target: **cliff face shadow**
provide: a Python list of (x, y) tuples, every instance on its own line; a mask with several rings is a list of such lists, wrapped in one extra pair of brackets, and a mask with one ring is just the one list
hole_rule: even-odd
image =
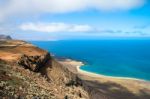
[(46, 78), (47, 78), (47, 79), (50, 83), (51, 79), (48, 74), (51, 70), (52, 68), (52, 61), (53, 60), (49, 59), (44, 66), (42, 66), (39, 72)]
[(134, 94), (128, 90), (128, 89), (124, 87), (119, 84), (118, 84), (111, 82), (102, 83), (95, 81), (85, 81), (84, 80), (83, 85), (88, 92), (90, 92), (90, 94), (92, 98), (93, 99), (100, 99), (99, 97), (101, 97), (101, 99), (146, 99), (150, 99), (150, 92), (148, 93), (147, 94), (144, 90), (140, 90), (140, 94)]

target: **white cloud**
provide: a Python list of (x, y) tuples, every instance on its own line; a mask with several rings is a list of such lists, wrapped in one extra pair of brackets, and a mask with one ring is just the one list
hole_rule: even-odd
[(29, 22), (31, 23), (25, 23), (20, 25), (19, 28), (24, 31), (28, 31), (43, 32), (89, 32), (93, 30), (93, 27), (92, 27), (88, 25), (73, 24), (59, 23), (33, 23)]
[(94, 28), (92, 26), (88, 25), (72, 25), (72, 28), (69, 29), (69, 32), (79, 32), (77, 31), (82, 32), (90, 32), (94, 30)]
[[(123, 36), (139, 36), (150, 35), (144, 31), (140, 30), (132, 29), (134, 30), (128, 29), (130, 30), (124, 30), (108, 29), (103, 29), (99, 27), (95, 27), (87, 24), (74, 24), (60, 23), (62, 22), (56, 23), (57, 22), (53, 23), (46, 23), (42, 22), (36, 23), (30, 22), (28, 23), (24, 23), (19, 26), (19, 29), (21, 29), (21, 31), (26, 32), (26, 31), (30, 33), (31, 32), (52, 33), (54, 33), (59, 36), (60, 35), (67, 35), (65, 34), (74, 35), (104, 35), (108, 36), (106, 35), (114, 36), (118, 35), (118, 36), (122, 35)], [(72, 32), (80, 32), (77, 34)]]
[(90, 9), (105, 11), (123, 10), (129, 10), (133, 8), (139, 7), (139, 6), (143, 5), (145, 0), (7, 0), (4, 2), (5, 1), (0, 2), (0, 10), (1, 13), (0, 17), (6, 17), (13, 14), (16, 15), (16, 14), (19, 15), (25, 14), (28, 15), (38, 14), (47, 13), (65, 13), (69, 12), (80, 11)]

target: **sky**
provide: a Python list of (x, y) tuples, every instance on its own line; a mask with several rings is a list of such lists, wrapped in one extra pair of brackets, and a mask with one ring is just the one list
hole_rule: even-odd
[(140, 37), (145, 38), (150, 37), (150, 0), (0, 0), (0, 34), (9, 35), (14, 39), (29, 40), (55, 40), (78, 39), (92, 39), (113, 38), (135, 38)]

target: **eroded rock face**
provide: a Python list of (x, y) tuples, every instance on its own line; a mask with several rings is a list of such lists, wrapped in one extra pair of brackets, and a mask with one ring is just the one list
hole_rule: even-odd
[(18, 62), (19, 65), (24, 67), (25, 68), (29, 69), (35, 72), (39, 71), (39, 70), (43, 65), (44, 67), (44, 65), (50, 58), (50, 54), (48, 53), (45, 55), (37, 56), (39, 55), (35, 56), (31, 56), (23, 55)]
[[(4, 41), (0, 41), (0, 59), (2, 62), (0, 62), (0, 95), (0, 99), (4, 97), (11, 97), (11, 98), (15, 97), (31, 99), (37, 97), (37, 98), (48, 99), (89, 99), (88, 93), (87, 93), (77, 81), (77, 75), (69, 71), (66, 67), (62, 66), (59, 62), (52, 57), (50, 55), (48, 52), (33, 45), (24, 41), (12, 40), (8, 40)], [(1, 64), (4, 61), (7, 64)], [(10, 88), (11, 86), (10, 90), (7, 90), (9, 86)], [(11, 96), (9, 96), (11, 92), (12, 93)]]
[(39, 68), (43, 66), (44, 66), (45, 63), (51, 58), (49, 53), (48, 52), (33, 45), (24, 41), (13, 40), (9, 41), (11, 40), (5, 40), (0, 42), (0, 59), (10, 63), (12, 63), (16, 65), (22, 66), (27, 69), (30, 69), (32, 71), (39, 71)]

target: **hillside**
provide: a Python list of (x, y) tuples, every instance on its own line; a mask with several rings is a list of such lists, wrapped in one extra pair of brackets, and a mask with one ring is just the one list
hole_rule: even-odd
[(38, 98), (47, 99), (150, 99), (150, 83), (148, 82), (136, 80), (115, 78), (101, 76), (97, 76), (90, 74), (94, 76), (89, 76), (89, 73), (83, 73), (83, 71), (77, 70), (77, 64), (80, 65), (82, 63), (74, 61), (65, 59), (59, 60), (52, 57), (50, 53), (31, 44), (24, 41), (12, 40), (4, 40), (0, 42), (0, 98), (4, 98), (8, 99), (13, 98), (25, 98), (29, 99), (33, 98), (38, 99)]
[(86, 91), (79, 85), (69, 83), (76, 79), (76, 75), (75, 75), (70, 72), (65, 68), (64, 68), (56, 61), (50, 55), (47, 51), (38, 48), (26, 42), (22, 41), (16, 41), (12, 40), (14, 41), (1, 41), (0, 44), (0, 60), (1, 58), (0, 65), (0, 98), (4, 97), (9, 98), (13, 98), (11, 97), (18, 98), (25, 98), (30, 99), (36, 97), (51, 99), (88, 99), (88, 95)]

